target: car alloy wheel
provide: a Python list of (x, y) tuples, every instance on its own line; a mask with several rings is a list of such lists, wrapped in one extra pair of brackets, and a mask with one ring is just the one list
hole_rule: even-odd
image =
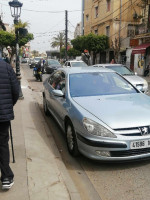
[(78, 149), (77, 141), (74, 129), (72, 124), (70, 123), (72, 122), (67, 122), (66, 129), (66, 135), (67, 145), (69, 153), (73, 156), (78, 156), (79, 152)]

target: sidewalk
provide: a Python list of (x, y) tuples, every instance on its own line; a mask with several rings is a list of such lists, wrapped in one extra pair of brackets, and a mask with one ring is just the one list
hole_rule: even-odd
[(59, 152), (56, 146), (53, 138), (47, 125), (36, 101), (34, 97), (34, 93), (28, 87), (28, 82), (24, 79), (22, 79), (22, 91), (23, 89), (24, 100), (19, 100), (15, 107), (15, 120), (12, 121), (12, 128), (13, 134), (16, 163), (14, 165), (12, 162), (11, 148), (10, 151), (11, 166), (15, 175), (15, 183), (13, 187), (8, 192), (3, 192), (0, 186), (0, 199), (5, 200), (80, 200), (80, 196), (66, 169), (64, 164), (61, 159)]

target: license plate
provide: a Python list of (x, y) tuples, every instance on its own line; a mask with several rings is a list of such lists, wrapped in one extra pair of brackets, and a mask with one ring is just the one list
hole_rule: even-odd
[(133, 149), (137, 149), (146, 148), (150, 147), (150, 140), (141, 140), (139, 141), (134, 141), (130, 143), (130, 148)]

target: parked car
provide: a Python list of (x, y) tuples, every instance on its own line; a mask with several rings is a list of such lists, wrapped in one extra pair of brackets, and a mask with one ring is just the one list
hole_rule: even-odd
[(30, 68), (34, 68), (35, 64), (35, 62), (34, 58), (30, 58), (28, 62), (28, 64)]
[(143, 92), (146, 93), (148, 92), (148, 85), (147, 81), (143, 78), (142, 78), (132, 71), (124, 65), (120, 64), (96, 64), (92, 66), (97, 67), (102, 67), (106, 68), (111, 69), (117, 72), (126, 78), (126, 79)]
[(29, 58), (25, 58), (28, 64), (29, 61)]
[(34, 60), (35, 64), (36, 64), (43, 58), (41, 57), (35, 57)]
[(53, 73), (53, 72), (59, 68), (61, 68), (61, 64), (57, 61), (59, 60), (51, 59), (47, 59), (45, 62), (44, 66), (45, 70), (46, 73), (49, 74)]
[(21, 63), (27, 63), (27, 62), (26, 58), (22, 58), (21, 61)]
[(43, 103), (44, 111), (46, 116), (50, 111), (62, 129), (66, 134), (67, 147), (71, 155), (77, 156), (79, 152), (89, 158), (104, 161), (127, 161), (150, 158), (150, 97), (141, 92), (134, 86), (120, 75), (114, 71), (103, 68), (83, 67), (74, 68), (61, 68), (48, 77), (43, 83), (44, 87), (43, 94)]
[(76, 60), (72, 60), (70, 61), (66, 61), (64, 65), (64, 67), (87, 67), (88, 66), (85, 62), (81, 60), (81, 61)]

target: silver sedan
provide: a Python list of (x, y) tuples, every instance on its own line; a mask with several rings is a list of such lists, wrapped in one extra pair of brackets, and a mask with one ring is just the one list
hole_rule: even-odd
[(120, 75), (110, 69), (87, 67), (81, 68), (61, 68), (55, 72), (44, 81), (43, 100), (44, 110), (45, 114), (51, 113), (54, 117), (62, 129), (66, 134), (66, 138), (68, 149), (71, 155), (76, 156), (81, 153), (87, 157), (92, 159), (106, 161), (121, 161), (134, 160), (146, 158), (150, 158), (150, 97), (141, 92)]
[(117, 72), (126, 78), (126, 79), (143, 92), (146, 93), (148, 93), (148, 85), (147, 81), (143, 78), (139, 76), (137, 76), (137, 73), (135, 73), (128, 68), (124, 65), (120, 64), (96, 64), (92, 66), (95, 67), (102, 67), (107, 68), (113, 70)]

